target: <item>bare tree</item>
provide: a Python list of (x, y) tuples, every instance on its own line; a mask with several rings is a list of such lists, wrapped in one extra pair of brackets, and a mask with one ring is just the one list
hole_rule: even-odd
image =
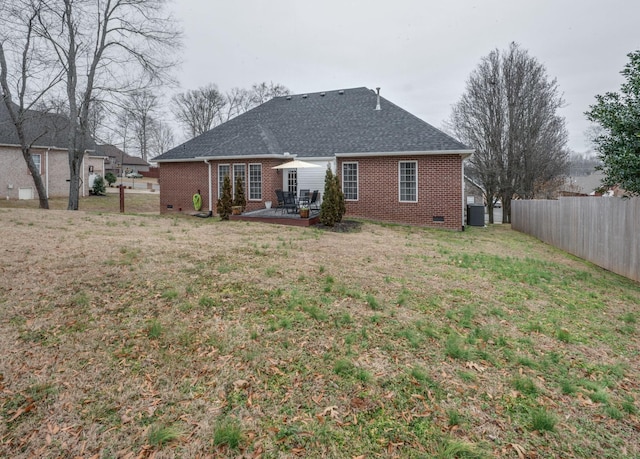
[(459, 102), (454, 105), (451, 120), (454, 131), (461, 140), (476, 150), (469, 162), (469, 174), (484, 186), (489, 207), (489, 219), (493, 223), (493, 198), (498, 197), (502, 200), (504, 224), (510, 222), (510, 204), (513, 197), (534, 198), (537, 184), (553, 182), (554, 178), (565, 173), (569, 154), (566, 149), (567, 135), (564, 119), (555, 112), (564, 105), (556, 81), (548, 79), (545, 67), (513, 42), (505, 52), (495, 50), (485, 57), (468, 79), (466, 90)]
[(204, 87), (177, 94), (173, 99), (175, 117), (184, 128), (187, 135), (194, 137), (204, 133), (216, 126), (229, 120), (275, 97), (290, 94), (290, 90), (283, 85), (263, 82), (252, 85), (250, 90), (238, 88), (234, 88), (224, 94), (220, 92), (215, 84), (210, 84)]
[[(97, 94), (139, 88), (163, 81), (172, 63), (167, 57), (180, 40), (170, 16), (164, 13), (164, 0), (87, 0), (83, 1), (67, 0), (32, 0), (26, 7), (42, 6), (37, 11), (38, 26), (34, 30), (38, 36), (46, 41), (47, 51), (56, 57), (56, 68), (62, 72), (69, 106), (68, 117), (71, 124), (68, 137), (70, 182), (68, 210), (78, 210), (82, 159), (89, 145), (90, 113)], [(14, 3), (19, 0), (5, 0)]]
[[(37, 37), (36, 28), (38, 15), (42, 7), (42, 2), (25, 3), (17, 2), (13, 4), (4, 4), (0, 10), (0, 30), (15, 32), (12, 38), (0, 32), (0, 85), (4, 106), (0, 113), (6, 110), (6, 114), (15, 128), (22, 154), (32, 178), (39, 197), (39, 208), (49, 209), (47, 192), (39, 169), (35, 163), (30, 150), (51, 129), (56, 129), (37, 119), (43, 117), (44, 113), (30, 110), (33, 105), (40, 103), (42, 95), (61, 81), (61, 74), (49, 68), (50, 63), (45, 54), (40, 53), (36, 43)], [(36, 80), (41, 92), (32, 97), (31, 103), (27, 103), (27, 98), (33, 95), (29, 93), (31, 80)], [(7, 60), (7, 53), (12, 51), (13, 59)], [(9, 61), (14, 64), (14, 72), (10, 72)], [(14, 76), (10, 84), (10, 73)]]
[(174, 109), (174, 114), (179, 123), (183, 125), (187, 133), (193, 137), (197, 136), (206, 132), (224, 120), (223, 110), (227, 102), (224, 95), (219, 92), (215, 84), (209, 84), (207, 86), (177, 94), (173, 99)]
[(226, 104), (222, 120), (223, 123), (247, 111), (253, 107), (252, 96), (250, 90), (239, 88), (232, 88), (231, 90), (226, 92), (225, 95)]
[(155, 120), (154, 116), (158, 109), (158, 98), (150, 90), (142, 90), (134, 92), (130, 95), (128, 107), (126, 109), (132, 124), (135, 142), (137, 148), (143, 161), (148, 161), (149, 145), (155, 126)]
[(160, 120), (155, 120), (152, 127), (149, 160), (167, 151), (171, 148), (175, 146), (175, 137), (171, 126)]
[(259, 105), (275, 97), (290, 95), (290, 90), (283, 85), (271, 82), (270, 83), (262, 82), (263, 83), (252, 84), (250, 100), (253, 106)]

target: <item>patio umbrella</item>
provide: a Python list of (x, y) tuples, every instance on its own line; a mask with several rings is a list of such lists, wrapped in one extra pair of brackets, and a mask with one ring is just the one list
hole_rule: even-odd
[(322, 167), (322, 166), (315, 164), (295, 159), (295, 160), (290, 161), (271, 168), (274, 169), (290, 169), (309, 168), (313, 168)]

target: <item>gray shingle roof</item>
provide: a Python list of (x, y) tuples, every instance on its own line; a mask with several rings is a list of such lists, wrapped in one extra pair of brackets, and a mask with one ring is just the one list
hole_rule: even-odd
[(381, 97), (381, 110), (376, 110), (376, 92), (363, 87), (336, 91), (277, 97), (233, 119), (158, 156), (155, 161), (185, 160), (201, 157), (278, 155), (288, 152), (301, 158), (331, 156), (343, 153), (423, 152), (440, 151), (469, 151), (468, 147), (401, 108)]
[(97, 145), (95, 151), (97, 155), (111, 157), (116, 159), (119, 163), (121, 160), (124, 165), (132, 165), (149, 166), (149, 163), (145, 161), (139, 157), (132, 156), (124, 152), (115, 145), (107, 144), (101, 144)]
[[(67, 149), (68, 145), (68, 134), (69, 122), (67, 117), (61, 115), (50, 113), (46, 113), (33, 110), (28, 110), (25, 115), (25, 121), (23, 125), (28, 144), (33, 142), (33, 147), (47, 147)], [(19, 145), (20, 143), (15, 127), (12, 122), (4, 101), (0, 99), (0, 144), (13, 145)], [(86, 149), (93, 149), (95, 145), (92, 139), (87, 138)]]

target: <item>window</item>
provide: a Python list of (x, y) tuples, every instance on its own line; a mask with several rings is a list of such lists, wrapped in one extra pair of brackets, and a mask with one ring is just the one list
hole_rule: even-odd
[(37, 170), (38, 170), (40, 174), (42, 173), (41, 164), (41, 154), (31, 154), (32, 158)]
[(417, 202), (417, 162), (413, 161), (399, 161), (399, 198), (400, 202)]
[(358, 200), (358, 163), (343, 163), (342, 168), (342, 188), (344, 196), (346, 200)]
[(262, 192), (261, 182), (262, 178), (261, 171), (262, 164), (249, 164), (249, 200), (262, 200)]
[(230, 166), (228, 165), (219, 165), (218, 168), (218, 197), (221, 198), (223, 193), (223, 189), (224, 179), (225, 176), (230, 176)]
[(246, 172), (244, 164), (233, 164), (233, 172), (232, 191), (232, 195), (235, 196), (236, 181), (239, 176), (244, 189), (246, 182)]
[(287, 182), (287, 190), (288, 192), (293, 194), (293, 195), (297, 196), (297, 190), (298, 192), (297, 185), (298, 187), (297, 178), (297, 169), (292, 169), (288, 171)]

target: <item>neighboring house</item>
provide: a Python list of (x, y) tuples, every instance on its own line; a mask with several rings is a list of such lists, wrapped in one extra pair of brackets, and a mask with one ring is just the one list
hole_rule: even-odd
[(466, 204), (474, 204), (485, 205), (485, 197), (484, 192), (482, 186), (469, 177), (465, 175), (464, 177), (465, 189), (465, 200)]
[[(229, 175), (235, 187), (235, 178), (240, 175), (246, 185), (247, 211), (264, 208), (266, 201), (275, 201), (275, 189), (281, 189), (297, 193), (300, 188), (323, 191), (326, 168), (331, 167), (339, 175), (346, 201), (347, 216), (460, 230), (464, 223), (463, 160), (472, 154), (472, 150), (456, 140), (366, 88), (350, 89), (277, 97), (155, 158), (160, 167), (161, 213), (192, 210), (192, 195), (200, 188), (205, 208), (213, 210), (220, 195), (224, 176)], [(322, 166), (317, 168), (274, 170), (274, 166), (290, 161), (294, 158)]]
[[(64, 116), (33, 111), (28, 111), (24, 125), (27, 142), (33, 142), (31, 153), (36, 164), (39, 168), (48, 197), (65, 197), (69, 195), (69, 162), (67, 150), (68, 120)], [(39, 199), (34, 182), (23, 156), (16, 130), (10, 118), (4, 102), (0, 101), (0, 196), (4, 199)], [(91, 150), (87, 150), (82, 161), (82, 172), (80, 196), (89, 196), (89, 176), (94, 173), (104, 175), (104, 157)], [(89, 147), (93, 149), (93, 143), (89, 142)]]
[(620, 197), (625, 195), (624, 190), (617, 186), (607, 189), (603, 184), (604, 174), (600, 171), (596, 171), (588, 175), (573, 177), (568, 177), (563, 188), (560, 193), (561, 196), (611, 196)]
[(134, 172), (143, 173), (149, 171), (149, 164), (141, 158), (132, 156), (129, 155), (114, 145), (106, 144), (96, 145), (96, 151), (101, 154), (107, 157), (106, 166), (106, 172), (111, 172), (118, 177), (122, 177), (122, 173)]

